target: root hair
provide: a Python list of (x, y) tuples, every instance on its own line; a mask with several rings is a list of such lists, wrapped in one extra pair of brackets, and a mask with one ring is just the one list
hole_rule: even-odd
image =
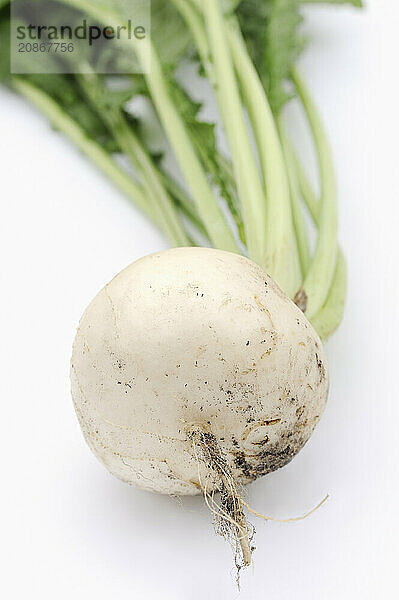
[[(193, 452), (198, 466), (198, 480), (203, 493), (205, 502), (214, 517), (214, 526), (216, 533), (229, 541), (233, 548), (236, 566), (239, 573), (242, 568), (251, 564), (253, 550), (252, 541), (255, 531), (253, 526), (248, 522), (243, 509), (246, 504), (243, 500), (242, 491), (233, 476), (227, 461), (222, 452), (213, 433), (207, 430), (202, 426), (197, 425), (189, 429), (188, 436), (192, 443)], [(207, 469), (206, 477), (211, 479), (212, 485), (212, 492), (208, 491), (210, 487), (201, 475), (201, 464), (205, 465)], [(216, 502), (214, 496), (216, 490), (220, 495), (220, 501)]]
[[(267, 521), (285, 523), (303, 520), (310, 516), (326, 502), (328, 495), (312, 509), (303, 515), (285, 519), (280, 519), (265, 515), (253, 509), (243, 498), (243, 490), (234, 477), (228, 462), (213, 433), (202, 425), (191, 425), (187, 431), (187, 435), (192, 444), (192, 450), (198, 467), (198, 481), (208, 508), (213, 515), (215, 532), (228, 540), (233, 549), (237, 573), (237, 582), (239, 586), (239, 577), (241, 568), (251, 565), (254, 548), (252, 542), (255, 531), (254, 526), (248, 521), (244, 512), (244, 508), (257, 517)], [(215, 501), (215, 495), (218, 491), (221, 500)], [(201, 466), (205, 466), (205, 474), (201, 474)]]

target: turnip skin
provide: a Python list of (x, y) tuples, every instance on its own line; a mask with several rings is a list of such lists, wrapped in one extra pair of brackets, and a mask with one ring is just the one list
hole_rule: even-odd
[(115, 476), (131, 484), (160, 493), (190, 495), (202, 492), (199, 474), (206, 478), (207, 465), (199, 464), (190, 432), (198, 426), (213, 433), (236, 481), (245, 484), (288, 463), (309, 438), (323, 411), (327, 399), (329, 383), (324, 353), (320, 339), (301, 311), (256, 264), (239, 255), (206, 248), (177, 248), (148, 256), (132, 264), (119, 274), (96, 296), (82, 317), (74, 343), (71, 372), (73, 400), (83, 433), (93, 452)]

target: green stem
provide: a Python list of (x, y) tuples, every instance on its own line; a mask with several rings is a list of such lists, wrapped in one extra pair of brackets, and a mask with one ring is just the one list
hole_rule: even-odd
[(296, 71), (293, 71), (292, 78), (301, 100), (309, 121), (317, 150), (321, 181), (321, 204), (319, 212), (319, 232), (315, 251), (306, 277), (302, 287), (307, 297), (307, 306), (306, 315), (310, 321), (323, 306), (328, 296), (335, 270), (337, 254), (337, 218), (336, 189), (333, 162), (330, 149), (320, 117), (312, 100), (302, 80)]
[(339, 248), (337, 255), (336, 267), (330, 291), (326, 301), (322, 308), (311, 320), (313, 326), (319, 334), (322, 340), (326, 341), (339, 326), (343, 318), (344, 311), (347, 292), (347, 270), (345, 258), (341, 250)]
[(151, 96), (159, 116), (179, 163), (197, 208), (198, 214), (203, 222), (213, 244), (218, 248), (238, 252), (237, 245), (208, 182), (204, 171), (180, 116), (169, 94), (168, 88), (163, 76), (160, 62), (154, 47), (151, 45), (151, 66), (150, 73), (146, 75), (147, 84), (151, 92)]
[(295, 157), (283, 124), (281, 116), (278, 121), (281, 140), (286, 163), (290, 186), (292, 214), (294, 227), (301, 266), (302, 276), (305, 277), (308, 271), (311, 258), (310, 253), (309, 242), (301, 202), (301, 193), (296, 168)]
[[(202, 64), (205, 70), (208, 79), (212, 84), (216, 97), (218, 94), (218, 87), (210, 50), (203, 20), (200, 12), (191, 4), (189, 0), (171, 0), (186, 22), (191, 31)], [(216, 158), (218, 166), (227, 185), (228, 189), (228, 193), (226, 199), (231, 213), (236, 223), (240, 239), (245, 246), (246, 244), (245, 228), (242, 220), (241, 207), (237, 195), (236, 182), (234, 178), (234, 173), (231, 164), (220, 152)], [(212, 164), (208, 166), (212, 169)], [(203, 157), (205, 161), (207, 157)]]
[(161, 181), (157, 171), (150, 158), (119, 108), (107, 107), (106, 110), (100, 111), (101, 103), (97, 102), (103, 93), (99, 77), (93, 72), (89, 73), (87, 64), (85, 74), (76, 76), (86, 96), (93, 107), (105, 121), (110, 131), (123, 153), (127, 155), (137, 170), (142, 184), (148, 190), (148, 194), (157, 204), (161, 219), (165, 225), (165, 229), (172, 244), (176, 246), (189, 246), (189, 240), (177, 215), (174, 206)]
[(290, 201), (290, 189), (286, 166), (276, 124), (262, 84), (249, 55), (238, 26), (234, 23), (229, 29), (229, 41), (235, 66), (240, 82), (245, 104), (248, 110), (258, 148), (267, 197), (266, 238), (266, 256), (263, 266), (289, 296), (293, 297), (302, 283), (299, 260), (293, 225), (293, 218)]
[(61, 132), (68, 138), (106, 174), (154, 223), (164, 231), (163, 225), (153, 204), (143, 192), (142, 188), (133, 181), (117, 164), (114, 160), (99, 144), (88, 138), (83, 130), (70, 116), (66, 114), (54, 100), (26, 80), (16, 77), (12, 77), (10, 82), (12, 87), (45, 114), (54, 127)]
[[(265, 225), (262, 224), (266, 233), (266, 258), (262, 258), (262, 265), (292, 297), (296, 293), (301, 283), (300, 269), (292, 223), (289, 185), (281, 146), (273, 115), (268, 104), (265, 92), (237, 28), (227, 25), (226, 31), (234, 63), (257, 143), (268, 199), (265, 215)], [(195, 8), (186, 0), (172, 0), (181, 12), (191, 30), (202, 61), (211, 71), (207, 72), (210, 79), (215, 81), (214, 67), (209, 63), (209, 47), (201, 17)], [(221, 113), (225, 104), (231, 104), (231, 84), (228, 85), (229, 98), (220, 96), (219, 102)], [(235, 123), (231, 114), (224, 120)], [(220, 85), (216, 87), (216, 95), (221, 95)], [(242, 155), (239, 159), (242, 165)]]
[[(347, 293), (347, 271), (345, 259), (341, 249), (338, 249), (337, 260), (333, 280), (326, 300), (323, 306), (311, 320), (311, 323), (324, 341), (334, 332), (342, 321)], [(299, 159), (291, 147), (294, 157), (297, 175), (301, 193), (303, 198), (315, 225), (318, 226), (320, 218), (320, 202), (315, 194)]]
[(305, 201), (308, 210), (311, 216), (314, 223), (318, 226), (319, 220), (319, 214), (320, 204), (319, 200), (314, 192), (311, 184), (306, 174), (297, 154), (295, 152), (292, 146), (290, 147), (294, 157), (297, 176), (299, 187), (301, 191), (302, 196)]
[(190, 29), (192, 35), (195, 41), (195, 44), (203, 66), (204, 67), (208, 78), (215, 90), (217, 86), (217, 82), (208, 41), (203, 20), (201, 16), (201, 8), (198, 4), (197, 8), (193, 7), (190, 0), (171, 0), (186, 22)]
[(203, 0), (202, 8), (208, 32), (209, 43), (212, 53), (214, 69), (217, 80), (217, 99), (229, 143), (242, 211), (249, 254), (251, 258), (260, 264), (264, 264), (265, 248), (265, 221), (266, 215), (264, 193), (245, 122), (237, 83), (228, 44), (224, 19), (218, 3), (213, 0)]
[(169, 237), (173, 245), (178, 246), (185, 246), (189, 245), (189, 240), (177, 215), (171, 199), (166, 191), (150, 158), (141, 145), (138, 139), (128, 126), (126, 120), (122, 114), (118, 114), (115, 119), (113, 133), (122, 150), (131, 160), (136, 165), (142, 179), (148, 186), (149, 192), (157, 202), (160, 213), (160, 217), (169, 233)]
[(168, 174), (159, 169), (158, 172), (163, 184), (178, 207), (197, 229), (205, 239), (209, 241), (209, 236), (202, 222), (199, 217), (193, 204), (179, 184)]
[(135, 167), (139, 171), (143, 186), (147, 190), (149, 198), (157, 198), (159, 208), (165, 227), (169, 232), (169, 238), (174, 246), (186, 246), (192, 244), (185, 232), (175, 211), (175, 206), (181, 210), (184, 214), (199, 231), (204, 238), (208, 238), (207, 233), (195, 210), (193, 205), (179, 185), (160, 169), (156, 167), (139, 139), (132, 130), (123, 113), (119, 108), (107, 106), (107, 110), (98, 110), (102, 105), (100, 101), (103, 92), (99, 76), (95, 72), (90, 70), (90, 64), (85, 64), (81, 74), (76, 76), (86, 96), (97, 113), (99, 117), (105, 120), (106, 124), (122, 152), (128, 156)]

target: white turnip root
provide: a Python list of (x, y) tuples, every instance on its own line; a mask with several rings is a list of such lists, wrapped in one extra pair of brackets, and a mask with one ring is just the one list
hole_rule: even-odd
[[(286, 465), (308, 440), (324, 409), (328, 392), (328, 377), (322, 345), (318, 336), (301, 311), (257, 265), (243, 256), (213, 249), (197, 248), (178, 248), (151, 255), (135, 262), (114, 278), (94, 299), (82, 317), (74, 344), (72, 362), (72, 392), (77, 413), (85, 438), (94, 453), (112, 473), (122, 480), (149, 490), (166, 494), (189, 495), (205, 492), (214, 509), (232, 523), (243, 554), (243, 564), (250, 562), (248, 530), (240, 501), (239, 486)], [(209, 494), (213, 491), (222, 492), (218, 508)]]

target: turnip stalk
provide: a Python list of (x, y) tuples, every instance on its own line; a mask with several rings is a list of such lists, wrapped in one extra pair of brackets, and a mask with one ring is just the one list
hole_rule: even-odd
[[(265, 241), (265, 253), (259, 261), (289, 295), (293, 297), (300, 286), (300, 271), (292, 224), (289, 187), (283, 155), (275, 122), (259, 78), (248, 55), (236, 24), (231, 18), (227, 24), (220, 14), (214, 28), (219, 43), (218, 47), (220, 52), (222, 32), (225, 28), (226, 37), (230, 46), (232, 59), (249, 114), (258, 149), (263, 175), (263, 182), (266, 188)], [(173, 0), (190, 27), (203, 63), (211, 82), (218, 81), (215, 90), (222, 115), (227, 112), (227, 108), (231, 108), (231, 114), (226, 116), (226, 122), (236, 126), (237, 116), (233, 119), (233, 112), (237, 115), (239, 101), (236, 95), (232, 93), (236, 86), (232, 83), (231, 72), (229, 82), (215, 75), (216, 64), (210, 61), (211, 53), (201, 17), (195, 8), (186, 0)], [(239, 137), (237, 154), (240, 165), (245, 167), (243, 156), (251, 156), (251, 151), (242, 148), (247, 139)], [(224, 62), (221, 66), (224, 76), (229, 72)], [(232, 97), (236, 98), (236, 104), (232, 106)], [(222, 54), (226, 61), (226, 50)]]
[(248, 109), (259, 152), (266, 190), (267, 201), (266, 228), (266, 254), (263, 264), (266, 270), (279, 284), (288, 295), (293, 297), (300, 286), (300, 268), (292, 222), (289, 183), (283, 154), (275, 121), (262, 85), (248, 54), (236, 23), (228, 29), (228, 36), (234, 62), (247, 109)]
[[(141, 178), (142, 185), (147, 188), (149, 196), (156, 199), (160, 218), (167, 224), (170, 229), (176, 246), (189, 246), (189, 240), (181, 224), (168, 194), (154, 165), (134, 133), (129, 126), (121, 110), (117, 107), (106, 107), (104, 118), (123, 153), (127, 155), (138, 170)], [(85, 73), (77, 76), (85, 93), (95, 110), (102, 102), (98, 103), (97, 92), (101, 95), (100, 83), (97, 75), (93, 72), (89, 73), (89, 65), (86, 65)]]
[(191, 31), (197, 49), (208, 78), (217, 94), (218, 89), (217, 80), (207, 37), (203, 20), (201, 16), (200, 6), (194, 7), (189, 0), (171, 0), (186, 22)]
[(265, 253), (265, 221), (266, 213), (264, 192), (259, 177), (258, 170), (246, 127), (236, 80), (230, 55), (224, 21), (218, 2), (211, 0), (203, 0), (203, 12), (208, 31), (210, 46), (214, 68), (214, 74), (217, 79), (217, 96), (222, 117), (231, 149), (233, 166), (237, 182), (237, 186), (241, 203), (249, 255), (254, 260), (259, 264), (263, 264)]
[(312, 318), (311, 322), (318, 332), (323, 341), (327, 340), (337, 328), (342, 321), (344, 312), (347, 290), (347, 270), (345, 258), (340, 248), (337, 254), (337, 260), (333, 280), (326, 300), (323, 306), (317, 314)]
[(211, 240), (216, 246), (226, 250), (238, 251), (237, 245), (211, 189), (196, 153), (192, 145), (183, 123), (171, 99), (163, 76), (160, 62), (154, 47), (151, 43), (151, 50), (150, 73), (146, 74), (146, 79), (160, 118), (173, 148), (194, 200), (198, 212), (209, 234)]
[[(225, 47), (222, 56), (229, 63), (228, 75), (229, 83), (225, 80), (223, 88), (219, 84), (210, 46), (201, 12), (187, 0), (171, 0), (179, 11), (190, 29), (207, 76), (213, 87), (220, 111), (224, 118), (225, 123), (230, 123), (228, 134), (233, 156), (233, 167), (220, 155), (219, 164), (225, 176), (226, 181), (238, 188), (238, 199), (236, 203), (234, 193), (232, 199), (235, 205), (229, 208), (240, 217), (245, 212), (244, 224), (236, 218), (238, 228), (242, 242), (248, 246), (250, 256), (255, 246), (255, 238), (257, 234), (259, 239), (264, 239), (264, 228), (260, 222), (255, 222), (251, 217), (253, 210), (264, 211), (264, 203), (263, 190), (258, 179), (257, 170), (245, 125), (241, 116), (241, 107), (236, 84), (229, 59)], [(233, 108), (228, 115), (229, 105), (232, 100), (231, 91), (234, 95), (234, 107), (239, 110), (238, 123), (230, 121), (234, 110)], [(234, 165), (234, 158), (239, 170), (236, 183)], [(259, 261), (264, 261), (263, 252), (259, 249)], [(220, 67), (226, 73), (225, 65)], [(256, 198), (251, 200), (254, 193)], [(253, 177), (251, 181), (251, 172)]]
[(308, 117), (315, 143), (319, 162), (321, 185), (321, 202), (319, 211), (319, 232), (315, 252), (302, 288), (307, 298), (306, 314), (311, 320), (323, 306), (328, 294), (334, 274), (337, 255), (337, 221), (336, 188), (333, 163), (330, 149), (319, 114), (304, 84), (297, 71), (293, 71), (292, 77)]
[[(186, 22), (191, 31), (198, 52), (207, 77), (212, 86), (217, 99), (220, 110), (223, 110), (223, 103), (222, 99), (219, 95), (219, 86), (217, 81), (208, 40), (205, 29), (205, 25), (200, 12), (192, 5), (189, 0), (171, 0)], [(226, 182), (233, 190), (231, 197), (232, 204), (229, 207), (236, 222), (241, 241), (246, 245), (247, 237), (244, 224), (242, 221), (242, 214), (243, 210), (236, 192), (236, 182), (234, 174), (234, 170), (230, 162), (220, 153), (218, 157), (218, 163)]]
[(106, 122), (113, 137), (123, 153), (129, 158), (133, 165), (140, 172), (143, 187), (147, 190), (148, 196), (157, 200), (157, 206), (159, 213), (159, 218), (171, 228), (175, 246), (191, 245), (192, 241), (187, 236), (171, 203), (173, 198), (178, 207), (204, 238), (208, 240), (208, 235), (197, 213), (193, 204), (184, 191), (172, 178), (156, 167), (140, 141), (130, 126), (120, 108), (107, 106), (105, 111), (100, 100), (102, 92), (100, 79), (96, 73), (90, 70), (90, 64), (85, 64), (80, 74), (76, 76), (85, 94), (93, 107)]
[[(336, 264), (333, 279), (328, 294), (327, 298), (323, 306), (311, 321), (321, 337), (325, 341), (330, 337), (342, 321), (344, 311), (347, 288), (347, 270), (345, 258), (341, 249), (342, 248), (338, 248)], [(298, 181), (302, 196), (315, 225), (319, 225), (321, 203), (314, 192), (307, 176), (297, 156), (291, 147), (290, 149), (294, 159)]]
[[(303, 279), (307, 274), (311, 258), (308, 236), (302, 208), (301, 193), (296, 167), (295, 156), (292, 148), (289, 142), (281, 117), (278, 122), (281, 140), (285, 158), (289, 180), (290, 187), (291, 205), (294, 227), (301, 266), (302, 275)], [(302, 306), (303, 310), (305, 310), (307, 306)]]
[(203, 237), (205, 241), (209, 241), (209, 236), (199, 216), (193, 203), (182, 188), (175, 180), (172, 176), (159, 169), (159, 176), (161, 179), (163, 184), (178, 207), (184, 215), (194, 226)]

